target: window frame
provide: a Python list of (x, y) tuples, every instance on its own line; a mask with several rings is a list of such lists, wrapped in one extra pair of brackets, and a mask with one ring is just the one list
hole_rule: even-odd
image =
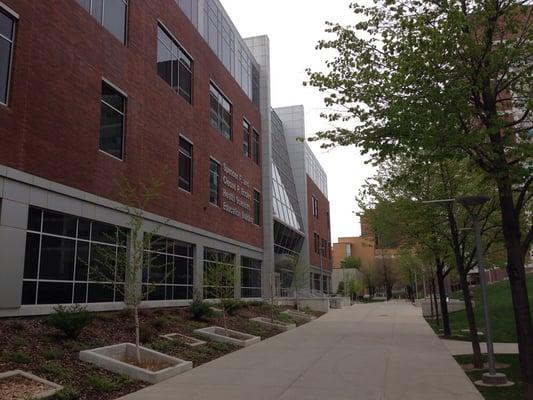
[(248, 120), (245, 119), (247, 118), (243, 118), (243, 153), (245, 157), (250, 158), (251, 158), (251, 125)]
[[(128, 97), (126, 93), (114, 84), (108, 80), (104, 78), (101, 79), (102, 84), (100, 92), (100, 109), (103, 103), (104, 104), (122, 115), (123, 120), (122, 129), (121, 157), (120, 158), (104, 150), (100, 146), (100, 140), (101, 132), (102, 116), (100, 110), (100, 120), (99, 141), (98, 145), (99, 151), (107, 156), (111, 157), (116, 160), (124, 162), (125, 156), (125, 138), (127, 118), (127, 111)], [(116, 91), (122, 96), (123, 100), (123, 106), (124, 110), (125, 111), (121, 112), (114, 107), (107, 103), (103, 101), (102, 96), (102, 92), (103, 84), (107, 85), (111, 88)]]
[[(194, 146), (193, 142), (183, 135), (181, 133), (178, 137), (178, 187), (185, 192), (191, 194), (193, 191), (193, 182), (194, 152)], [(180, 162), (182, 156), (188, 157), (190, 165), (189, 188), (189, 190), (185, 189), (186, 188), (181, 187), (181, 171)], [(182, 152), (181, 142), (182, 140), (188, 143), (191, 147), (190, 156)]]
[[(210, 156), (209, 161), (209, 177), (208, 181), (209, 187), (209, 204), (214, 205), (212, 206), (220, 207), (220, 190), (221, 168), (221, 164), (217, 160)], [(212, 190), (211, 185), (211, 172), (212, 174), (211, 166), (214, 164), (218, 165), (217, 166), (217, 178), (216, 180), (217, 184), (216, 193), (217, 191), (217, 196), (216, 203), (212, 202), (211, 199), (211, 194)]]
[(260, 148), (261, 150), (260, 141), (260, 135), (258, 131), (256, 129), (252, 128), (251, 145), (252, 149), (251, 150), (251, 157), (254, 162), (258, 165), (262, 164), (261, 163), (261, 159)]
[[(175, 37), (164, 23), (158, 19), (156, 26), (156, 75), (168, 85), (170, 89), (189, 104), (193, 106), (194, 96), (194, 69), (195, 61), (191, 54), (186, 50), (179, 40)], [(160, 39), (159, 41), (158, 29), (161, 29), (166, 36), (172, 41), (172, 44), (176, 46), (178, 51), (177, 56), (178, 70), (177, 85), (177, 89), (172, 86), (173, 78), (172, 72), (173, 68), (171, 63), (171, 82), (169, 85), (164, 78), (159, 75), (157, 68), (157, 55)], [(180, 65), (182, 65), (180, 54), (181, 51), (189, 60), (191, 64), (191, 68), (185, 66), (189, 71), (191, 76), (190, 83), (190, 99), (186, 98), (181, 92), (180, 87)], [(172, 58), (172, 49), (170, 49), (171, 55)]]
[[(254, 225), (259, 226), (263, 225), (262, 224), (262, 214), (261, 216), (262, 209), (261, 192), (255, 188), (253, 188), (253, 198), (252, 200), (253, 204), (253, 208), (254, 214), (253, 212)], [(256, 211), (257, 213), (257, 220), (256, 217)], [(256, 196), (257, 194), (257, 198), (256, 200)]]
[(318, 199), (315, 197), (317, 196), (312, 195), (312, 209), (313, 215), (317, 220), (319, 217), (319, 212)]
[(6, 38), (8, 37), (2, 36), (2, 37), (11, 44), (8, 66), (6, 85), (5, 102), (0, 101), (0, 106), (9, 107), (10, 101), (12, 74), (13, 76), (13, 66), (15, 47), (15, 43), (17, 35), (18, 26), (20, 19), (19, 14), (2, 2), (0, 0), (0, 12), (5, 14), (9, 18), (13, 21), (13, 26), (12, 30), (11, 39)]
[(88, 10), (77, 0), (76, 3), (86, 12), (101, 26), (117, 40), (121, 42), (125, 46), (127, 46), (129, 37), (129, 15), (130, 7), (129, 0), (120, 0), (125, 4), (126, 8), (125, 10), (124, 33), (123, 40), (121, 40), (110, 30), (104, 25), (105, 17), (105, 4), (107, 0), (102, 0), (102, 4), (101, 15), (98, 19), (93, 13), (93, 8), (94, 0), (90, 0), (90, 5)]
[[(233, 108), (233, 104), (220, 88), (210, 79), (209, 86), (209, 94), (208, 98), (209, 106), (209, 119), (210, 125), (220, 133), (225, 138), (230, 141), (233, 141), (233, 115), (234, 117)], [(228, 103), (229, 107), (229, 123), (230, 121), (229, 130), (229, 138), (222, 129), (223, 113), (224, 108), (221, 99)], [(212, 98), (214, 98), (214, 91), (216, 95), (217, 106), (216, 121), (216, 126), (215, 126), (212, 118), (213, 110), (211, 103)]]

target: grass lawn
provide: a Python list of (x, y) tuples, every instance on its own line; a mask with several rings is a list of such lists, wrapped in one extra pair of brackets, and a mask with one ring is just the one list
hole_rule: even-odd
[[(510, 343), (516, 342), (516, 334), (510, 289), (508, 281), (503, 281), (489, 286), (488, 291), (489, 306), (491, 315), (491, 321), (494, 339), (495, 342)], [(461, 330), (468, 329), (468, 325), (465, 311), (461, 311), (450, 314), (450, 325), (452, 332), (452, 339), (463, 340), (468, 340), (468, 333), (462, 333)], [(478, 331), (484, 332), (484, 322), (482, 306), (480, 295), (480, 289), (476, 288), (475, 293), (475, 315)], [(531, 273), (527, 278), (528, 289), (531, 307), (533, 308), (533, 276)], [(435, 321), (428, 319), (428, 322), (437, 333), (440, 333)], [(483, 335), (480, 339), (483, 341)]]
[[(498, 371), (506, 374), (509, 380), (515, 383), (514, 386), (502, 388), (491, 388), (476, 386), (485, 399), (486, 400), (521, 400), (522, 398), (520, 378), (520, 371), (518, 355), (505, 355), (496, 355), (496, 362), (501, 363), (509, 364), (510, 368), (503, 369)], [(474, 371), (472, 372), (467, 372), (467, 374), (472, 381), (480, 380), (482, 374), (487, 371)], [(455, 358), (459, 364), (466, 364), (472, 362), (472, 356), (456, 356)]]

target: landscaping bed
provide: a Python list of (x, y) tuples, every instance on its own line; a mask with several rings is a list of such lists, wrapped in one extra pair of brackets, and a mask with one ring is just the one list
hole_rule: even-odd
[[(476, 386), (479, 391), (486, 400), (522, 400), (522, 390), (520, 368), (518, 357), (518, 355), (502, 354), (496, 354), (496, 363), (504, 366), (508, 366), (510, 367), (496, 371), (505, 373), (508, 380), (514, 382), (515, 385), (508, 387), (486, 387)], [(466, 371), (466, 373), (473, 382), (480, 380), (483, 373), (488, 371), (486, 370), (476, 370), (472, 371)], [(462, 356), (455, 356), (456, 361), (461, 365), (473, 363), (472, 356), (468, 355)], [(484, 356), (484, 361), (487, 361), (486, 356)]]
[[(79, 360), (79, 351), (122, 343), (135, 343), (133, 321), (127, 310), (117, 312), (95, 313), (93, 319), (83, 331), (77, 340), (68, 340), (59, 332), (45, 323), (46, 317), (7, 319), (0, 319), (0, 372), (20, 369), (65, 387), (64, 392), (70, 391), (71, 396), (62, 398), (69, 400), (112, 400), (147, 386), (148, 384), (109, 372)], [(223, 320), (220, 314), (195, 320), (189, 308), (149, 309), (142, 310), (140, 314), (141, 326), (141, 341), (144, 346), (183, 360), (192, 361), (194, 368), (240, 348), (236, 346), (208, 340), (206, 345), (191, 348), (185, 341), (164, 339), (159, 336), (170, 333), (178, 333), (199, 338), (194, 332), (195, 329), (213, 326), (223, 326)], [(262, 303), (254, 303), (238, 308), (228, 319), (228, 328), (257, 336), (266, 339), (283, 332), (281, 330), (262, 326), (249, 320), (251, 317), (270, 317), (270, 307)], [(276, 308), (277, 315), (286, 308)], [(293, 321), (300, 325), (303, 321)]]

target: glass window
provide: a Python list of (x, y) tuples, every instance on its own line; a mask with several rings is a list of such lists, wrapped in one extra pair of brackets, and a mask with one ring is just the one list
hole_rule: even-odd
[(123, 43), (127, 42), (126, 41), (126, 31), (127, 9), (127, 0), (104, 0), (103, 17), (103, 26), (111, 32), (118, 39)]
[(212, 84), (210, 86), (210, 119), (211, 125), (222, 133), (227, 139), (231, 140), (232, 136), (232, 107), (230, 103), (224, 95)]
[(179, 5), (182, 10), (193, 24), (196, 28), (198, 25), (198, 0), (179, 0)]
[(259, 141), (260, 141), (258, 132), (254, 130), (253, 129), (252, 142), (252, 158), (257, 165), (261, 164), (260, 163), (260, 148)]
[(241, 298), (257, 298), (261, 297), (261, 273), (262, 263), (261, 261), (246, 257), (241, 257)]
[(0, 103), (7, 104), (9, 85), (11, 65), (15, 23), (13, 18), (0, 9)]
[(126, 41), (127, 17), (127, 10), (128, 4), (127, 0), (75, 0), (102, 25), (119, 40), (124, 44)]
[(208, 281), (210, 276), (214, 279), (216, 279), (221, 287), (229, 289), (226, 294), (233, 297), (233, 293), (235, 282), (230, 281), (236, 276), (224, 275), (217, 276), (217, 274), (212, 270), (219, 265), (223, 265), (235, 267), (235, 255), (227, 252), (206, 248), (204, 248), (204, 296), (206, 298), (213, 298), (213, 293), (209, 290), (210, 288), (205, 282)]
[(260, 98), (260, 79), (259, 68), (254, 64), (256, 63), (252, 63), (252, 99), (253, 103), (257, 106), (259, 106)]
[(171, 36), (162, 28), (158, 25), (157, 35), (158, 39), (157, 50), (157, 72), (159, 76), (181, 96), (188, 102), (192, 103), (192, 60)]
[(214, 160), (210, 159), (209, 178), (209, 200), (211, 204), (219, 205), (219, 197), (220, 165)]
[(253, 211), (254, 215), (253, 213), (254, 224), (259, 225), (261, 224), (261, 196), (259, 192), (255, 190), (254, 189), (253, 206), (254, 206)]
[(189, 192), (193, 191), (192, 190), (192, 154), (193, 148), (192, 144), (183, 138), (180, 137), (179, 142), (179, 187)]
[(250, 157), (250, 143), (251, 139), (250, 128), (250, 124), (245, 120), (243, 120), (243, 153), (246, 157)]
[[(24, 267), (22, 304), (55, 304), (84, 303), (98, 301), (120, 301), (121, 295), (117, 289), (125, 279), (117, 266), (119, 260), (125, 260), (127, 254), (124, 240), (119, 237), (117, 226), (87, 220), (30, 206)], [(119, 231), (124, 232), (122, 227)]]
[(123, 159), (123, 140), (125, 116), (125, 97), (116, 90), (104, 82), (102, 84), (101, 111), (100, 138), (99, 142), (101, 150), (119, 159)]

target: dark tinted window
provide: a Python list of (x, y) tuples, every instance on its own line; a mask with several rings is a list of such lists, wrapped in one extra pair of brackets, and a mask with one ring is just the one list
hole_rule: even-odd
[(253, 159), (255, 163), (259, 165), (260, 161), (260, 154), (259, 135), (257, 131), (253, 130), (252, 141), (252, 159)]
[(219, 188), (220, 168), (219, 164), (215, 160), (210, 160), (209, 179), (209, 201), (213, 204), (219, 205)]
[(100, 135), (100, 149), (120, 159), (123, 157), (123, 144), (124, 122), (124, 118), (125, 100), (124, 96), (107, 84), (102, 82), (101, 114)]
[(260, 225), (261, 217), (261, 198), (260, 193), (254, 190), (253, 205), (254, 206), (253, 211), (254, 215), (253, 213), (254, 224), (259, 225)]
[(13, 47), (14, 25), (14, 20), (0, 9), (0, 103), (7, 104), (8, 94), (8, 89), (10, 77), (11, 61), (11, 55)]
[(193, 147), (191, 143), (184, 139), (180, 137), (179, 144), (179, 187), (187, 191), (191, 192), (192, 188), (192, 151)]
[(115, 36), (122, 42), (125, 43), (126, 39), (126, 28), (127, 8), (127, 4), (125, 0), (105, 0), (104, 2), (103, 25)]
[(90, 13), (93, 17), (119, 40), (123, 43), (126, 43), (127, 9), (128, 4), (127, 0), (76, 0), (86, 11)]
[(230, 103), (227, 99), (212, 83), (210, 86), (210, 121), (212, 126), (220, 131), (226, 138), (231, 140), (232, 136), (232, 107)]
[(247, 157), (251, 156), (250, 155), (250, 142), (251, 138), (250, 131), (250, 124), (246, 121), (244, 119), (243, 124), (243, 154)]
[(192, 102), (192, 61), (182, 48), (173, 39), (165, 30), (158, 26), (157, 35), (158, 39), (157, 50), (157, 72), (159, 76), (186, 100), (190, 103)]

